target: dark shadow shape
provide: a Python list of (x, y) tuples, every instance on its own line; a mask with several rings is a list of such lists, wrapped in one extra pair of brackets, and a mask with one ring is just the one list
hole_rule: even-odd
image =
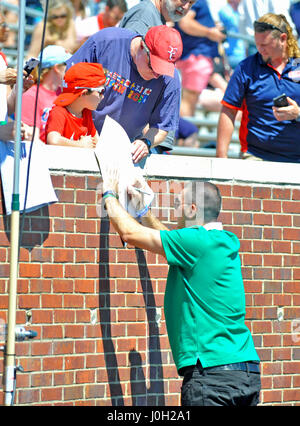
[(119, 375), (117, 359), (112, 338), (111, 327), (110, 296), (109, 250), (109, 221), (106, 217), (101, 219), (100, 234), (100, 249), (99, 272), (99, 302), (100, 324), (102, 332), (103, 345), (104, 349), (104, 355), (111, 397), (112, 406), (124, 406), (124, 402), (121, 384)]
[[(153, 292), (152, 282), (150, 276), (144, 252), (140, 249), (136, 249), (137, 262), (138, 264), (140, 277), (149, 329), (149, 343), (148, 348), (149, 352), (150, 376), (150, 387), (146, 388), (145, 377), (140, 381), (144, 383), (144, 390), (146, 405), (154, 405), (154, 399), (157, 406), (165, 406), (162, 359), (160, 347), (159, 328), (156, 319), (156, 307), (155, 298)], [(134, 393), (138, 388), (131, 382), (133, 406), (138, 399), (138, 405), (141, 405), (140, 390), (140, 383), (139, 385), (138, 394)], [(131, 360), (137, 362), (137, 355), (133, 356), (131, 350)], [(143, 374), (143, 369), (139, 374), (139, 375)]]
[[(25, 213), (25, 215), (20, 211), (20, 221), (19, 225), (20, 233), (20, 247), (24, 247), (30, 251), (34, 249), (34, 247), (43, 245), (44, 241), (46, 241), (49, 235), (50, 226), (49, 211), (49, 207), (48, 205), (29, 213)], [(4, 229), (8, 239), (10, 242), (11, 226), (11, 215), (4, 215), (3, 217)]]
[(131, 385), (132, 405), (135, 406), (147, 406), (147, 400), (146, 385), (145, 378), (142, 365), (142, 360), (140, 354), (135, 350), (131, 350), (129, 354), (129, 360), (131, 365), (130, 370), (130, 381)]
[[(136, 350), (130, 351), (129, 358), (131, 365), (130, 376), (131, 380), (132, 400), (132, 405), (156, 405), (165, 406), (162, 363), (160, 347), (159, 331), (155, 316), (156, 314), (156, 308), (152, 285), (144, 253), (142, 250), (136, 249), (137, 260), (149, 328), (149, 347), (150, 379), (150, 389), (147, 388), (140, 355)], [(124, 399), (119, 375), (117, 358), (111, 332), (110, 280), (109, 263), (109, 231), (110, 223), (107, 218), (102, 218), (100, 228), (100, 250), (99, 273), (99, 303), (100, 323), (102, 334), (105, 361), (112, 402), (112, 406), (124, 406)]]

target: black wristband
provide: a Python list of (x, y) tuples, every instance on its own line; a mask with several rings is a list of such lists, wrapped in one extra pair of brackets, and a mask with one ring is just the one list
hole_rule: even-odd
[(147, 146), (148, 147), (148, 151), (150, 151), (152, 143), (151, 142), (148, 138), (145, 138), (143, 137), (138, 139), (142, 140)]

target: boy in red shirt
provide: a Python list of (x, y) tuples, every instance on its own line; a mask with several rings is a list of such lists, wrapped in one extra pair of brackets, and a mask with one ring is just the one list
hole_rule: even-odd
[(58, 96), (54, 102), (55, 105), (50, 112), (45, 131), (46, 133), (46, 143), (52, 145), (59, 145), (86, 148), (95, 148), (98, 139), (98, 135), (92, 119), (92, 110), (95, 110), (103, 97), (106, 78), (101, 64), (95, 63), (85, 63), (81, 62), (74, 65), (67, 71), (64, 77), (62, 94)]

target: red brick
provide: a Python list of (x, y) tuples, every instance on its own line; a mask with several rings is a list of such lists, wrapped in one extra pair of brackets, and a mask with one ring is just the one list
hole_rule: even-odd
[[(233, 197), (250, 198), (252, 194), (252, 187), (248, 186), (233, 186), (232, 189), (232, 195)], [(231, 196), (230, 192), (229, 190), (228, 193), (229, 194), (221, 193), (222, 196), (228, 195)], [(229, 189), (230, 190), (230, 186)]]
[(86, 178), (81, 176), (66, 176), (65, 179), (65, 183), (66, 187), (77, 189), (85, 189), (85, 184)]
[(84, 390), (83, 386), (72, 386), (70, 387), (65, 387), (64, 390), (64, 400), (73, 400), (82, 399), (84, 394)]
[(268, 199), (271, 197), (271, 190), (270, 188), (260, 187), (254, 187), (253, 190), (253, 198), (257, 198)]
[(93, 220), (89, 220), (85, 219), (81, 220), (78, 219), (77, 221), (76, 219), (75, 232), (80, 233), (96, 233), (97, 231), (97, 223)]
[(63, 272), (63, 268), (62, 265), (48, 264), (43, 264), (42, 267), (42, 271), (43, 277), (46, 277), (51, 278), (49, 277), (55, 278), (62, 277), (64, 276)]
[(74, 261), (74, 250), (70, 249), (58, 249), (54, 250), (54, 262), (57, 263), (62, 263), (69, 262), (69, 263)]
[(265, 389), (262, 393), (263, 399), (263, 403), (268, 403), (281, 402), (282, 400), (282, 391), (276, 390), (266, 391)]
[(41, 298), (41, 303), (43, 308), (51, 307), (52, 308), (61, 308), (62, 306), (62, 295), (52, 295), (48, 294), (46, 295), (42, 295)]
[(289, 200), (291, 197), (291, 190), (289, 189), (273, 188), (273, 198), (276, 199), (284, 199)]
[(300, 212), (300, 203), (298, 202), (293, 201), (289, 202), (285, 201), (282, 204), (282, 212), (285, 213), (292, 213), (299, 214)]
[(292, 217), (289, 215), (276, 214), (273, 216), (273, 220), (274, 226), (287, 227), (292, 226)]
[(55, 387), (53, 388), (45, 388), (41, 390), (41, 397), (42, 401), (54, 401), (56, 400), (61, 401), (62, 397), (62, 388)]
[(256, 225), (272, 225), (272, 216), (271, 214), (255, 213), (253, 215), (253, 224)]
[(28, 264), (24, 264), (20, 263), (19, 266), (20, 277), (29, 277), (34, 278), (32, 277), (39, 278), (41, 275), (41, 268), (40, 264), (34, 264), (32, 263)]
[(256, 199), (251, 199), (243, 198), (242, 204), (243, 208), (243, 210), (250, 211), (261, 211), (261, 201)]
[(280, 201), (268, 200), (264, 200), (263, 202), (263, 206), (262, 210), (265, 212), (272, 212), (281, 213), (281, 203)]

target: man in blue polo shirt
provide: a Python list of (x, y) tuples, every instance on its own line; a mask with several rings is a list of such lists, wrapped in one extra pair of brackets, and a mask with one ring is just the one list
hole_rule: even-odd
[[(242, 61), (238, 66), (230, 80), (222, 102), (222, 109), (219, 121), (217, 143), (217, 157), (226, 157), (231, 139), (237, 112), (242, 109), (242, 119), (240, 129), (241, 157), (245, 159), (249, 158), (270, 161), (293, 162), (300, 162), (300, 124), (298, 120), (300, 112), (300, 51), (296, 40), (292, 33), (291, 27), (284, 16), (268, 13), (254, 23), (255, 39), (258, 52)], [(273, 98), (286, 93), (288, 103), (287, 107), (273, 107)]]

